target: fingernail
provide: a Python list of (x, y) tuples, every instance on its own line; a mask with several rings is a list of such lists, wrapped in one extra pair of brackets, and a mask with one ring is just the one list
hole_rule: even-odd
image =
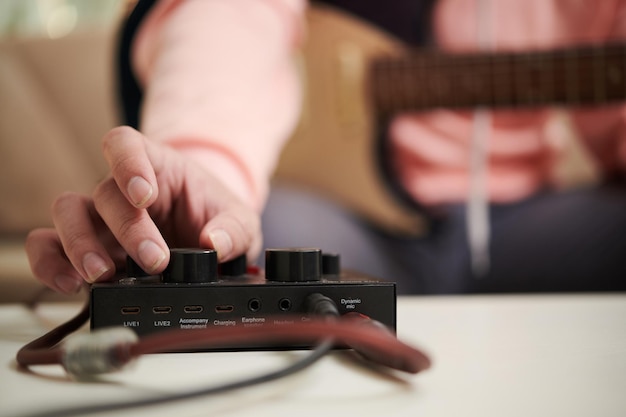
[(218, 257), (222, 258), (228, 255), (232, 251), (233, 245), (232, 240), (230, 236), (227, 232), (222, 229), (217, 229), (209, 232), (209, 237), (213, 245), (213, 247), (218, 253)]
[(109, 267), (106, 263), (100, 256), (93, 252), (89, 252), (83, 257), (83, 261), (82, 265), (84, 269), (87, 276), (87, 280), (92, 283), (96, 281), (101, 277), (107, 272), (109, 271)]
[(146, 240), (141, 242), (138, 249), (138, 255), (141, 262), (146, 272), (151, 273), (155, 271), (159, 267), (166, 257), (166, 255), (160, 247), (154, 241)]
[(129, 181), (127, 190), (132, 202), (135, 206), (140, 207), (148, 201), (152, 195), (153, 189), (150, 183), (143, 178), (138, 176), (135, 176)]
[(69, 294), (74, 294), (79, 292), (81, 288), (82, 284), (81, 280), (75, 278), (67, 275), (59, 275), (54, 278), (54, 282), (57, 287), (61, 289), (64, 293)]

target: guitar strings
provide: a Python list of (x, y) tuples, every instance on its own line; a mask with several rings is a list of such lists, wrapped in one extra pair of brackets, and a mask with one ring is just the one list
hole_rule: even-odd
[[(457, 107), (466, 107), (468, 101), (478, 101), (490, 107), (513, 107), (558, 104), (599, 104), (610, 101), (623, 99), (626, 74), (626, 44), (622, 43), (603, 44), (546, 51), (538, 51), (521, 54), (512, 52), (478, 52), (471, 55), (454, 55), (421, 51), (400, 59), (390, 57), (378, 59), (374, 68), (374, 82), (383, 86), (397, 86), (395, 74), (414, 74), (403, 78), (406, 87), (396, 96), (383, 95), (378, 97), (378, 103), (383, 109), (389, 107), (396, 110), (406, 109), (429, 108), (439, 105), (438, 98), (442, 89), (448, 106)], [(445, 91), (460, 91), (479, 96), (467, 98), (464, 94), (446, 97)], [(435, 95), (424, 94), (425, 88)], [(454, 103), (447, 102), (452, 98), (459, 99)], [(381, 91), (390, 91), (387, 87)]]

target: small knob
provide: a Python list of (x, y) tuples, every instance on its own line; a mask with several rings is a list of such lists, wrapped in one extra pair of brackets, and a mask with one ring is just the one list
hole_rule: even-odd
[(244, 254), (238, 257), (222, 263), (218, 265), (219, 275), (222, 276), (229, 276), (233, 277), (245, 275), (247, 271), (247, 256)]
[(273, 281), (288, 282), (317, 281), (321, 280), (322, 260), (321, 250), (316, 248), (291, 248), (287, 249), (266, 249), (265, 257), (266, 279)]
[(340, 255), (335, 253), (322, 253), (322, 274), (329, 276), (339, 276), (341, 272), (340, 261)]
[(170, 260), (168, 265), (163, 272), (163, 282), (170, 283), (196, 283), (213, 282), (217, 281), (217, 251), (210, 249), (193, 249), (179, 248), (170, 250)]
[(146, 277), (150, 275), (144, 271), (131, 257), (127, 255), (126, 258), (126, 276), (130, 278), (135, 278)]

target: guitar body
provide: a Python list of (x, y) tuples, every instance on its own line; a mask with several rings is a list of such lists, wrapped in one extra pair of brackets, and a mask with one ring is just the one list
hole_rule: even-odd
[(390, 190), (379, 169), (376, 119), (367, 93), (366, 78), (369, 63), (377, 56), (401, 56), (407, 52), (404, 45), (371, 25), (329, 7), (315, 6), (308, 10), (308, 37), (300, 60), (304, 92), (303, 110), (299, 125), (283, 152), (275, 176), (275, 181), (289, 183), (306, 188), (330, 198), (367, 220), (393, 233), (416, 236), (424, 232), (426, 225), (424, 218), (413, 209), (402, 204)]
[(437, 108), (471, 109), (476, 107), (517, 109), (551, 105), (564, 106), (599, 106), (626, 100), (626, 43), (591, 44), (564, 49), (541, 50), (519, 53), (509, 52), (452, 54), (433, 50), (411, 50), (403, 44), (375, 27), (330, 7), (310, 7), (308, 14), (309, 36), (301, 57), (301, 65), (305, 98), (300, 124), (285, 149), (276, 172), (275, 181), (289, 182), (329, 197), (365, 219), (393, 233), (415, 237), (425, 232), (427, 223), (421, 214), (392, 191), (383, 170), (384, 157), (378, 122), (388, 120), (399, 112), (431, 110)]

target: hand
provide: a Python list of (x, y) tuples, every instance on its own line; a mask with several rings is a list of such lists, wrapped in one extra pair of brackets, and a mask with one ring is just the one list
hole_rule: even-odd
[(90, 283), (109, 279), (114, 276), (116, 268), (124, 264), (126, 252), (148, 273), (160, 273), (170, 260), (168, 247), (204, 247), (217, 249), (219, 261), (227, 260), (247, 251), (249, 259), (255, 259), (261, 249), (260, 214), (234, 196), (227, 188), (199, 165), (190, 161), (170, 147), (150, 141), (137, 131), (127, 127), (112, 129), (103, 139), (103, 151), (112, 175), (97, 185), (92, 198), (72, 193), (66, 193), (57, 198), (51, 210), (55, 229), (36, 229), (29, 234), (26, 241), (26, 250), (32, 271), (36, 278), (56, 291), (71, 293), (79, 291), (84, 280)]
[[(461, 112), (446, 110), (438, 110), (424, 113), (406, 113), (395, 118), (390, 128), (390, 140), (393, 144), (391, 157), (395, 161), (399, 178), (414, 199), (427, 206), (434, 206), (465, 201), (471, 186), (470, 163), (472, 147), (471, 139), (475, 128), (474, 112)], [(485, 181), (485, 191), (491, 201), (502, 203), (516, 201), (529, 196), (552, 180), (551, 168), (558, 149), (546, 141), (544, 132), (549, 113), (543, 110), (515, 111), (500, 110), (491, 112), (489, 125), (481, 138), (487, 148), (487, 169)]]

